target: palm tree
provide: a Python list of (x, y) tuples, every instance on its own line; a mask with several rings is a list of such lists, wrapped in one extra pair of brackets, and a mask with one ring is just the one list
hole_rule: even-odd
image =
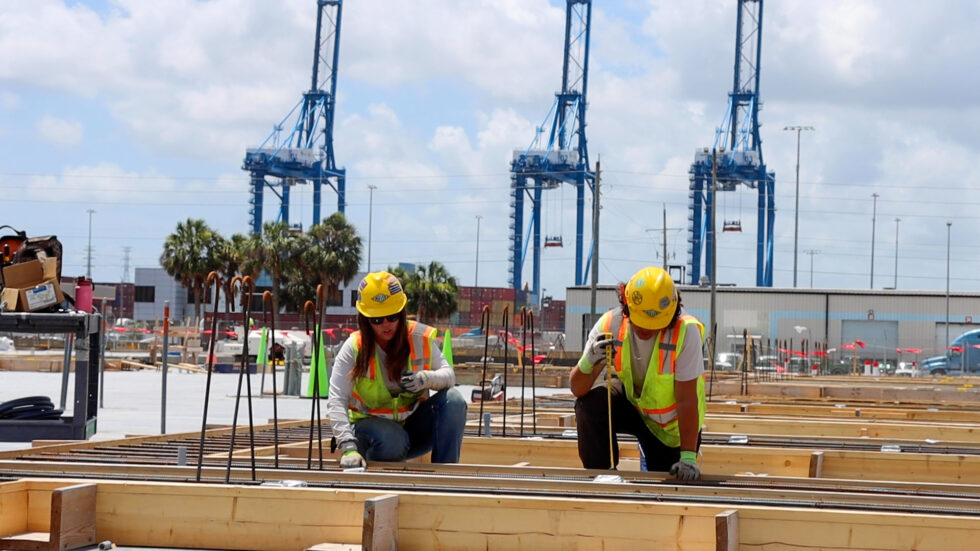
[[(222, 280), (222, 289), (225, 295), (226, 310), (231, 311), (232, 295), (230, 291), (231, 280), (237, 275), (247, 275), (241, 270), (249, 249), (249, 236), (236, 233), (228, 239), (222, 239), (217, 249), (216, 259), (219, 266), (217, 270)], [(248, 273), (255, 278), (257, 274)]]
[[(278, 304), (282, 304), (284, 297), (281, 291), (287, 270), (291, 270), (291, 265), (300, 261), (302, 250), (302, 240), (300, 235), (290, 229), (288, 224), (284, 222), (268, 222), (263, 225), (263, 233), (259, 235), (251, 235), (244, 247), (245, 255), (240, 266), (240, 272), (254, 277), (262, 271), (266, 271), (272, 279), (272, 292)], [(279, 311), (274, 313), (276, 326), (280, 326)]]
[(305, 276), (317, 283), (324, 284), (327, 297), (337, 293), (341, 283), (348, 283), (357, 273), (361, 258), (362, 241), (353, 226), (349, 224), (342, 213), (337, 212), (310, 228), (305, 238), (302, 261), (298, 266)]
[(160, 263), (167, 273), (179, 281), (193, 296), (195, 307), (195, 316), (200, 319), (202, 307), (202, 300), (207, 274), (219, 267), (216, 252), (220, 247), (221, 237), (201, 220), (188, 218), (185, 222), (178, 222), (175, 232), (166, 237)]
[(389, 267), (388, 271), (394, 274), (401, 281), (408, 299), (407, 309), (416, 311), (417, 320), (433, 320), (446, 318), (457, 310), (457, 298), (460, 294), (457, 279), (450, 275), (444, 265), (436, 261), (432, 261), (426, 266), (417, 267), (414, 272), (408, 273), (401, 267)]

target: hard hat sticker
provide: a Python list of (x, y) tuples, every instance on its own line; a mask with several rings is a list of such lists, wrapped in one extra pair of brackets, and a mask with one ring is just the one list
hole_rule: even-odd
[(660, 309), (665, 309), (669, 306), (671, 302), (671, 298), (665, 296), (665, 297), (661, 298), (659, 305)]
[(382, 303), (386, 301), (389, 297), (389, 295), (385, 295), (385, 294), (380, 293), (376, 295), (370, 299), (376, 302), (381, 303)]
[(402, 291), (399, 283), (396, 279), (396, 281), (390, 281), (388, 284), (389, 294), (394, 295)]
[(634, 290), (630, 297), (631, 302), (635, 305), (639, 305), (642, 303), (643, 299), (642, 294), (638, 291)]

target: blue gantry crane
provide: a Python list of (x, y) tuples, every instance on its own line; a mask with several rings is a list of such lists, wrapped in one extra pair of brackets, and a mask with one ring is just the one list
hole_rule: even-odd
[[(251, 194), (250, 203), (250, 224), (252, 233), (262, 233), (264, 191), (267, 187), (280, 198), (281, 204), (277, 220), (289, 223), (290, 188), (294, 185), (308, 183), (313, 187), (313, 224), (320, 223), (321, 187), (326, 182), (337, 194), (337, 210), (343, 214), (345, 206), (345, 169), (337, 167), (334, 154), (333, 135), (338, 59), (340, 39), (342, 0), (317, 0), (317, 21), (311, 87), (259, 147), (247, 149), (242, 168), (250, 173)], [(293, 121), (291, 127), (286, 126), (288, 121)], [(290, 131), (283, 137), (286, 127)]]
[[(719, 192), (735, 191), (739, 184), (758, 190), (757, 221), (756, 286), (771, 287), (773, 283), (773, 228), (775, 211), (774, 198), (774, 172), (768, 172), (763, 160), (758, 115), (761, 106), (759, 92), (763, 0), (738, 0), (738, 6), (733, 87), (722, 124), (717, 129), (713, 147), (698, 150), (690, 170), (689, 263), (690, 284), (698, 284), (701, 277), (702, 252), (711, 250), (713, 236), (706, 230), (716, 204), (711, 185), (713, 158), (717, 159), (716, 187)], [(710, 277), (714, 269), (709, 255), (705, 257), (705, 275)]]
[[(511, 166), (511, 243), (512, 265), (510, 283), (515, 290), (522, 290), (524, 265), (529, 246), (532, 252), (531, 303), (539, 303), (541, 290), (540, 277), (542, 198), (544, 190), (554, 190), (562, 184), (571, 184), (576, 190), (575, 284), (585, 284), (586, 267), (591, 258), (583, 263), (583, 241), (586, 186), (594, 192), (595, 173), (590, 170), (586, 136), (586, 119), (589, 44), (592, 0), (566, 0), (566, 15), (562, 85), (551, 108), (528, 148), (515, 151)], [(544, 246), (558, 246), (562, 244), (560, 236), (547, 236)], [(525, 236), (525, 199), (530, 202), (530, 216)], [(547, 143), (541, 140), (547, 130)]]

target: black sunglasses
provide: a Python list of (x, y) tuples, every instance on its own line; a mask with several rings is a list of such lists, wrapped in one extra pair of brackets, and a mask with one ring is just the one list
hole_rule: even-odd
[(384, 321), (393, 322), (399, 320), (401, 316), (399, 313), (394, 314), (382, 317), (376, 317), (368, 318), (371, 324), (376, 325), (381, 325)]

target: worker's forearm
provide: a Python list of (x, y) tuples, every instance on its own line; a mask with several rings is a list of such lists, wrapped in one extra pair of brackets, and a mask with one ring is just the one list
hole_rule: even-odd
[(583, 373), (577, 366), (572, 369), (569, 383), (572, 394), (576, 397), (583, 397), (592, 387), (596, 378), (601, 371), (601, 365), (589, 373)]
[(679, 428), (682, 451), (697, 451), (698, 436), (700, 429), (697, 390), (697, 379), (675, 383), (675, 394), (677, 399)]

